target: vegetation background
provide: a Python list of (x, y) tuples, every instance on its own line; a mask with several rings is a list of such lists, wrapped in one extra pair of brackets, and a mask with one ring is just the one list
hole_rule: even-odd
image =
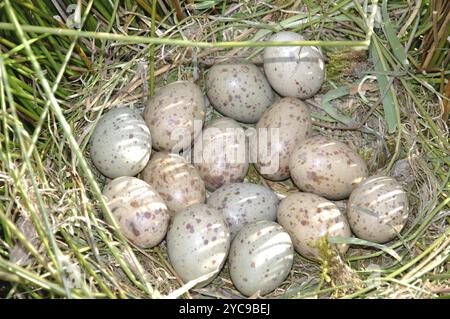
[[(310, 44), (321, 46), (326, 58), (327, 79), (319, 95), (308, 102), (313, 106), (315, 129), (326, 135), (342, 139), (356, 149), (369, 165), (371, 173), (380, 172), (396, 177), (408, 191), (411, 207), (410, 219), (401, 237), (383, 246), (356, 240), (345, 258), (333, 254), (323, 242), (323, 263), (313, 263), (297, 255), (291, 274), (281, 287), (267, 297), (274, 298), (447, 298), (450, 292), (449, 167), (448, 117), (450, 110), (449, 56), (450, 2), (435, 0), (382, 1), (356, 0), (289, 0), (285, 1), (161, 0), (0, 0), (0, 296), (6, 298), (146, 298), (150, 297), (241, 298), (229, 279), (227, 269), (207, 288), (190, 290), (177, 277), (167, 260), (164, 245), (146, 251), (135, 247), (103, 220), (110, 213), (101, 194), (103, 180), (90, 163), (87, 146), (92, 129), (103, 112), (120, 104), (143, 106), (156, 87), (180, 79), (190, 79), (203, 86), (205, 71), (218, 59), (242, 56), (261, 66), (261, 50), (270, 43), (262, 41), (274, 32), (286, 29), (302, 33)], [(291, 182), (275, 183), (263, 180), (250, 168), (248, 181), (265, 184), (282, 195), (294, 190)], [(210, 108), (208, 117), (219, 116)]]

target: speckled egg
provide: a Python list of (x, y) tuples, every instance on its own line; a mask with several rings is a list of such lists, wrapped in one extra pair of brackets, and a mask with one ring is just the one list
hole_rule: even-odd
[(261, 185), (249, 183), (235, 183), (222, 186), (210, 195), (207, 201), (208, 204), (222, 212), (229, 227), (233, 239), (238, 231), (250, 223), (261, 220), (275, 221), (277, 206), (279, 201), (275, 193), (270, 189)]
[(121, 176), (134, 176), (140, 172), (148, 162), (151, 152), (152, 144), (152, 140), (150, 132), (138, 110), (125, 107), (119, 107), (109, 111), (100, 118), (92, 134), (90, 141), (90, 154), (92, 161), (97, 169), (104, 175), (110, 178), (115, 178)]
[(153, 147), (157, 150), (163, 150), (175, 153), (189, 148), (196, 137), (201, 131), (206, 113), (206, 109), (204, 96), (198, 86), (191, 82), (185, 81), (178, 81), (157, 89), (154, 96), (150, 97), (149, 101), (144, 111), (144, 119), (150, 129), (153, 140)]
[(251, 145), (257, 148), (257, 152), (252, 153), (252, 160), (260, 174), (264, 177), (268, 179), (277, 181), (286, 179), (290, 176), (289, 169), (289, 159), (292, 152), (300, 142), (302, 142), (310, 135), (312, 128), (312, 124), (308, 108), (301, 100), (294, 98), (282, 98), (276, 102), (263, 114), (256, 126), (257, 145), (253, 144)]
[(191, 205), (199, 203), (204, 203), (206, 194), (204, 183), (195, 167), (189, 163), (180, 155), (166, 152), (160, 152), (153, 155), (147, 165), (142, 172), (142, 179), (151, 185), (160, 195), (164, 200), (173, 216), (173, 214)]
[(260, 295), (264, 295), (276, 289), (287, 277), (293, 265), (294, 251), (291, 239), (288, 233), (277, 223), (270, 221), (258, 221), (244, 227), (236, 236), (231, 245), (229, 258), (230, 274), (233, 284), (243, 295), (250, 296), (258, 292)]
[(366, 164), (358, 154), (345, 144), (339, 141), (329, 138), (321, 136), (314, 136), (299, 145), (290, 157), (289, 166), (291, 177), (300, 190), (316, 194), (334, 200), (338, 200), (347, 198), (356, 186), (364, 179), (368, 176), (368, 170)]
[(145, 182), (137, 178), (124, 176), (114, 179), (104, 186), (103, 194), (107, 199), (109, 207), (124, 236), (137, 245), (143, 248), (150, 248), (159, 244), (165, 236), (168, 228), (170, 218), (167, 207), (163, 200), (155, 190)]
[(208, 97), (215, 108), (221, 113), (226, 116), (245, 123), (256, 123), (264, 111), (271, 105), (274, 100), (274, 94), (264, 75), (257, 66), (245, 60), (232, 59), (225, 62), (212, 66), (209, 71), (206, 78), (206, 88)]
[[(300, 192), (289, 195), (280, 202), (277, 212), (277, 217), (278, 223), (284, 227), (290, 235), (293, 241), (294, 247), (298, 253), (307, 258), (318, 260), (320, 259), (320, 253), (317, 247), (318, 242), (325, 236), (330, 237), (351, 237), (351, 230), (345, 217), (336, 206), (335, 204), (322, 197), (313, 194)], [(338, 249), (343, 255), (347, 250), (349, 245), (343, 244), (337, 244)]]
[(202, 287), (211, 282), (221, 269), (227, 257), (230, 244), (230, 233), (222, 214), (217, 210), (205, 204), (195, 204), (179, 212), (174, 216), (168, 232), (166, 241), (168, 254), (170, 261), (176, 272), (185, 283), (194, 280), (198, 280), (196, 287)]
[(195, 140), (193, 155), (193, 163), (198, 170), (208, 190), (213, 191), (225, 184), (230, 183), (243, 182), (248, 169), (248, 163), (247, 144), (245, 133), (242, 127), (235, 120), (228, 118), (220, 118), (214, 120), (205, 127), (202, 133), (202, 139)]
[[(324, 82), (325, 74), (325, 64), (321, 52), (317, 47), (309, 46), (293, 46), (289, 47), (267, 47), (264, 51), (264, 67), (265, 73), (270, 84), (280, 95), (287, 97), (295, 97), (303, 99), (310, 98), (318, 92)], [(300, 41), (304, 40), (302, 36), (294, 32), (288, 31), (281, 31), (272, 36), (268, 41)]]
[(385, 243), (395, 238), (401, 232), (407, 221), (409, 211), (407, 194), (396, 180), (390, 177), (384, 176), (372, 176), (361, 183), (352, 193), (349, 199), (347, 207), (347, 217), (351, 228), (357, 237), (376, 243)]

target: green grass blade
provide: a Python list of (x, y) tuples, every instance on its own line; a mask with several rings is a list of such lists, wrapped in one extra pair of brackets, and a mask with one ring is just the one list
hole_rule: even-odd
[(384, 26), (386, 37), (391, 47), (391, 51), (392, 51), (394, 55), (403, 66), (403, 67), (407, 67), (409, 64), (404, 48), (401, 44), (399, 38), (398, 38), (390, 19), (387, 10), (387, 0), (384, 0), (382, 7), (382, 14)]
[(334, 119), (348, 126), (352, 126), (356, 125), (355, 121), (351, 118), (343, 114), (334, 107), (331, 103), (332, 100), (340, 98), (349, 94), (348, 88), (344, 87), (340, 87), (326, 93), (323, 97), (321, 101), (321, 108), (330, 116)]
[(337, 237), (328, 237), (328, 242), (335, 244), (344, 244), (355, 245), (366, 246), (376, 248), (381, 250), (385, 252), (393, 257), (398, 261), (400, 262), (402, 259), (392, 248), (376, 243), (357, 238)]
[[(386, 91), (386, 87), (389, 83), (389, 79), (387, 75), (386, 75), (389, 70), (386, 62), (383, 56), (379, 47), (379, 43), (373, 38), (370, 47), (370, 51), (371, 57), (373, 61), (375, 70), (375, 75), (377, 79), (380, 94)], [(383, 99), (384, 114), (388, 128), (388, 133), (393, 133), (396, 131), (398, 122), (396, 109), (396, 105), (398, 104), (396, 96), (394, 91), (391, 86), (387, 92)]]

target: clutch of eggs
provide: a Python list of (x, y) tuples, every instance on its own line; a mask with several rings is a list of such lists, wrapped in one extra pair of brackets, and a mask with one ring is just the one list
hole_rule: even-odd
[[(395, 179), (385, 176), (369, 176), (366, 164), (356, 151), (338, 140), (313, 134), (309, 108), (303, 100), (319, 92), (325, 77), (323, 56), (317, 47), (299, 47), (267, 47), (264, 51), (263, 68), (242, 59), (230, 59), (212, 66), (206, 74), (206, 93), (213, 107), (224, 116), (208, 122), (201, 132), (195, 129), (195, 120), (203, 127), (206, 111), (205, 96), (197, 85), (188, 81), (178, 81), (159, 88), (149, 100), (142, 116), (138, 110), (122, 107), (109, 111), (98, 121), (91, 138), (90, 152), (93, 163), (103, 175), (110, 178), (103, 191), (114, 219), (109, 222), (118, 226), (126, 238), (142, 248), (152, 248), (166, 238), (168, 257), (174, 269), (184, 283), (195, 281), (194, 287), (203, 287), (214, 279), (228, 260), (230, 276), (235, 287), (245, 296), (270, 293), (286, 279), (293, 265), (294, 251), (316, 262), (322, 258), (318, 243), (326, 237), (352, 237), (352, 232), (360, 238), (382, 244), (395, 238), (404, 227), (408, 216), (408, 201), (405, 191)], [(261, 177), (274, 181), (281, 181), (290, 178), (301, 192), (290, 193), (280, 201), (269, 187), (244, 182), (251, 159)], [(283, 31), (273, 35), (268, 41), (302, 41), (303, 37), (293, 32)], [(244, 133), (244, 124), (256, 124), (255, 144), (248, 155), (248, 140)], [(345, 215), (332, 200), (349, 199)], [(331, 244), (342, 255), (350, 247), (346, 244)], [(191, 163), (179, 154), (188, 152), (194, 157)], [(279, 130), (275, 138), (270, 130)], [(151, 156), (152, 148), (158, 151)]]

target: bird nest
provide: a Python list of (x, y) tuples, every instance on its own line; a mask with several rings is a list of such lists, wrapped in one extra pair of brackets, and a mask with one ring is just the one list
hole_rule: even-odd
[[(1, 1), (0, 50), (1, 81), (0, 91), (1, 117), (0, 146), (0, 296), (12, 298), (69, 297), (122, 298), (174, 297), (197, 298), (244, 298), (232, 285), (227, 264), (212, 283), (200, 290), (184, 285), (168, 262), (165, 243), (150, 249), (142, 249), (125, 240), (103, 220), (101, 190), (106, 181), (91, 163), (87, 145), (96, 122), (103, 112), (120, 105), (142, 108), (154, 89), (177, 80), (192, 80), (204, 90), (205, 75), (211, 65), (224, 59), (238, 57), (262, 66), (262, 42), (275, 31), (288, 30), (299, 32), (308, 40), (319, 41), (326, 63), (326, 81), (318, 94), (307, 101), (312, 110), (314, 131), (344, 141), (366, 161), (371, 175), (384, 174), (396, 178), (408, 193), (410, 212), (407, 224), (399, 237), (384, 245), (352, 244), (345, 256), (338, 255), (325, 240), (319, 244), (322, 257), (320, 262), (313, 262), (296, 254), (292, 270), (282, 285), (263, 298), (435, 298), (448, 293), (450, 241), (449, 220), (449, 152), (446, 119), (448, 76), (444, 51), (449, 49), (445, 41), (429, 40), (428, 32), (446, 38), (447, 9), (397, 1), (381, 4), (375, 2), (343, 0), (316, 3), (309, 1), (157, 1), (153, 8), (144, 1), (102, 1), (80, 1), (82, 7), (64, 7), (66, 1), (56, 1), (46, 6), (45, 1)], [(276, 182), (264, 180), (251, 165), (245, 180), (268, 186), (281, 197), (297, 190), (291, 180)], [(209, 105), (207, 121), (222, 116)], [(346, 206), (346, 200), (335, 202), (342, 211)], [(429, 11), (441, 12), (432, 21)], [(429, 48), (434, 46), (435, 55), (428, 57)]]

